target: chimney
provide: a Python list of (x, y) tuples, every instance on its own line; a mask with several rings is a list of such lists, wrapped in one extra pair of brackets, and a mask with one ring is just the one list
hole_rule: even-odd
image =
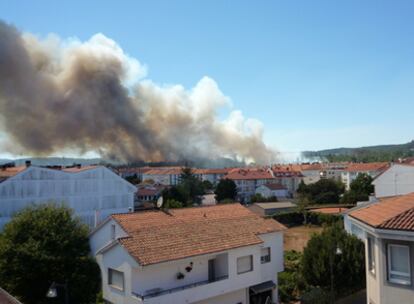
[(80, 164), (76, 164), (76, 166), (79, 170), (81, 168), (81, 164), (79, 163)]
[(32, 166), (31, 165), (31, 160), (26, 160), (25, 162), (25, 166), (28, 167)]

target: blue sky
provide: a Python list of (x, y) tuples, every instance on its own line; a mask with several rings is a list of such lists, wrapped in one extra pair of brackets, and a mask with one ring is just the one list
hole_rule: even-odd
[(75, 36), (84, 41), (100, 31), (121, 45), (125, 52), (148, 66), (148, 77), (158, 83), (179, 84), (191, 89), (204, 75), (213, 78), (225, 94), (231, 98), (235, 108), (240, 109), (245, 116), (259, 119), (265, 125), (265, 142), (285, 152), (336, 147), (406, 142), (414, 138), (414, 32), (414, 1), (212, 1), (65, 1), (0, 1), (0, 19), (13, 24), (21, 30), (44, 36), (52, 32), (64, 38)]

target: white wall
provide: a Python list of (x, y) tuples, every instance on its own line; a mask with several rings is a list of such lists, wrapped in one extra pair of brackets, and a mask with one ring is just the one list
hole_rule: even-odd
[(405, 165), (397, 164), (393, 164), (389, 169), (384, 172), (373, 181), (373, 184), (375, 188), (375, 194), (377, 198), (406, 194), (414, 192), (414, 166)]
[(0, 228), (11, 219), (14, 214), (24, 208), (32, 204), (41, 204), (49, 202), (62, 203), (73, 209), (76, 215), (80, 216), (81, 220), (91, 227), (95, 224), (96, 209), (98, 211), (98, 220), (102, 220), (112, 213), (128, 212), (128, 208), (133, 208), (134, 192), (136, 191), (135, 187), (105, 167), (99, 167), (77, 172), (66, 172), (62, 171), (32, 166), (1, 183), (0, 184)]
[[(97, 260), (103, 274), (104, 295), (106, 299), (118, 303), (141, 303), (138, 299), (131, 296), (132, 291), (142, 295), (147, 291), (156, 288), (169, 289), (208, 280), (208, 260), (215, 257), (221, 253), (200, 256), (141, 267), (128, 255), (119, 244), (100, 255), (97, 256)], [(226, 296), (222, 299), (242, 299), (240, 291), (254, 285), (270, 280), (277, 284), (277, 273), (283, 270), (283, 232), (276, 232), (259, 236), (265, 242), (259, 245), (249, 246), (229, 250), (223, 253), (228, 256), (227, 264), (223, 261), (217, 264), (228, 268), (228, 279), (202, 285), (151, 298), (146, 298), (145, 303), (169, 304), (174, 303), (193, 303), (206, 300), (215, 297), (221, 297), (230, 293), (235, 295)], [(108, 267), (125, 272), (126, 288), (122, 294), (113, 288), (105, 286)], [(253, 254), (253, 271), (237, 275), (237, 258)], [(110, 238), (109, 228), (112, 223), (108, 222), (101, 227), (102, 231), (91, 236), (91, 247), (96, 248), (105, 243), (105, 234)], [(260, 261), (262, 247), (271, 247), (271, 262), (264, 264)], [(181, 280), (176, 279), (177, 272), (185, 273), (185, 278)], [(191, 272), (186, 272), (185, 267), (190, 265), (193, 261), (193, 268)], [(125, 297), (120, 300), (121, 295)]]

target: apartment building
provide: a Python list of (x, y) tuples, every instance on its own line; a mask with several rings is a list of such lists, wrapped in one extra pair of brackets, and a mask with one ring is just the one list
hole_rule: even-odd
[(233, 169), (226, 175), (223, 178), (229, 179), (234, 181), (237, 187), (238, 200), (242, 202), (250, 202), (251, 196), (255, 194), (256, 188), (264, 184), (277, 183), (271, 170), (267, 168), (241, 168), (239, 169)]
[(73, 209), (75, 213), (81, 220), (92, 228), (100, 221), (112, 214), (126, 212), (134, 207), (134, 195), (136, 191), (135, 186), (131, 184), (107, 168), (102, 166), (47, 167), (31, 166), (29, 162), (24, 167), (4, 166), (0, 168), (0, 229), (8, 222), (15, 213), (32, 204), (61, 203)]
[(356, 179), (358, 175), (364, 173), (369, 175), (373, 178), (377, 177), (377, 176), (383, 172), (389, 167), (389, 163), (385, 162), (376, 162), (374, 163), (352, 163), (348, 164), (347, 168), (342, 172), (341, 180), (345, 185), (346, 189), (349, 189), (352, 182)]
[(277, 282), (277, 273), (283, 270), (283, 231), (285, 227), (272, 219), (264, 219), (239, 204), (230, 204), (204, 207), (150, 211), (114, 215), (94, 230), (90, 236), (91, 250), (101, 268), (103, 297), (107, 303), (140, 304), (180, 304), (185, 303), (216, 304), (278, 303)]
[(374, 304), (381, 304), (414, 303), (414, 255), (414, 192), (407, 195), (385, 199), (381, 202), (373, 203), (353, 209), (345, 215), (345, 229), (363, 240), (365, 244), (366, 270), (367, 303)]

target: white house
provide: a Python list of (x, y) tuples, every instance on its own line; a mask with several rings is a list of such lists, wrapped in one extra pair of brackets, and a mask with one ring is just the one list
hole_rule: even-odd
[(407, 195), (385, 199), (383, 201), (362, 206), (350, 211), (346, 216), (345, 227), (348, 232), (354, 234), (364, 241), (365, 245), (366, 267), (366, 279), (367, 303), (384, 304), (414, 303), (414, 192)]
[(113, 213), (128, 212), (129, 209), (134, 207), (134, 194), (137, 188), (104, 166), (91, 166), (83, 167), (77, 166), (70, 168), (51, 168), (32, 166), (13, 167), (6, 167), (0, 168), (0, 228), (9, 221), (15, 213), (32, 204), (41, 204), (49, 202), (61, 203), (73, 209), (76, 215), (80, 217), (82, 221), (92, 227), (98, 222)]
[(349, 164), (347, 168), (342, 172), (342, 181), (345, 185), (346, 189), (349, 189), (352, 182), (356, 179), (358, 175), (363, 173), (367, 174), (373, 178), (375, 178), (389, 167), (389, 163), (385, 162), (376, 162), (374, 163), (353, 163)]
[(258, 186), (256, 189), (255, 193), (260, 195), (266, 198), (275, 197), (279, 199), (280, 198), (286, 198), (291, 196), (291, 195), (286, 187), (280, 184), (276, 183), (269, 183), (271, 184), (266, 184)]
[(375, 188), (375, 196), (379, 198), (402, 195), (414, 192), (414, 165), (402, 164), (393, 164), (385, 171), (374, 179), (373, 184)]
[(107, 303), (126, 304), (171, 304), (192, 303), (205, 304), (266, 303), (278, 303), (277, 282), (277, 273), (283, 270), (283, 231), (286, 227), (271, 219), (264, 219), (239, 204), (228, 204), (215, 206), (149, 211), (135, 213), (112, 215), (89, 235), (91, 248), (101, 269), (103, 297)]

